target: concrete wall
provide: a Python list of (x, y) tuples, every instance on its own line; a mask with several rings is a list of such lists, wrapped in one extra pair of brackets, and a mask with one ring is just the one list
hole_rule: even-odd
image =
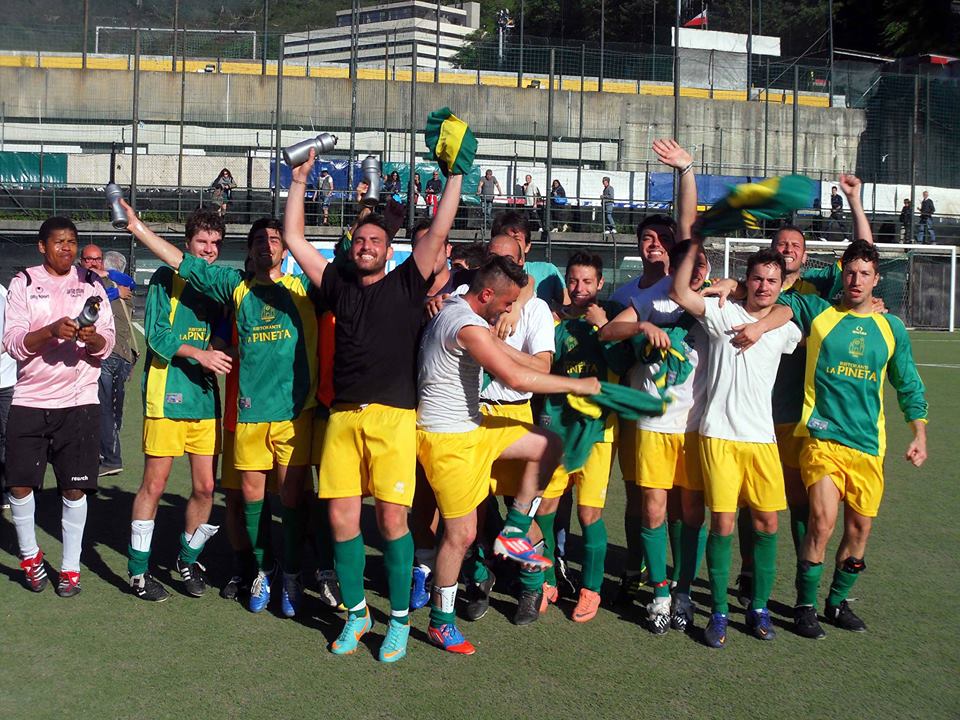
[[(122, 71), (21, 68), (0, 68), (0, 99), (5, 119), (82, 122), (129, 123), (132, 113), (133, 73)], [(619, 170), (639, 170), (655, 159), (649, 149), (654, 138), (672, 135), (673, 97), (585, 93), (583, 128), (578, 124), (579, 94), (568, 90), (555, 93), (554, 135), (568, 141), (582, 133), (587, 138), (620, 142)], [(548, 95), (544, 90), (422, 83), (418, 83), (415, 126), (422, 127), (427, 111), (446, 105), (470, 122), (479, 137), (540, 137), (538, 156), (544, 158)], [(758, 168), (763, 162), (764, 106), (760, 103), (681, 98), (680, 142), (694, 149), (696, 162)], [(216, 126), (271, 125), (277, 98), (274, 77), (209, 74), (186, 74), (184, 118), (187, 124), (212, 126), (211, 135), (218, 133)], [(855, 168), (857, 143), (865, 123), (863, 111), (800, 107), (799, 167), (802, 171), (835, 173)], [(342, 133), (351, 123), (351, 84), (343, 78), (285, 78), (283, 88), (283, 122), (286, 135), (324, 129)], [(180, 119), (180, 77), (172, 73), (141, 73), (140, 116), (145, 123), (178, 123)], [(767, 137), (769, 167), (790, 167), (792, 136), (792, 106), (771, 104)], [(384, 128), (384, 82), (358, 81), (357, 127), (373, 130)], [(393, 128), (407, 127), (410, 103), (410, 83), (391, 83), (388, 88), (387, 121)], [(617, 168), (617, 158), (605, 158), (609, 169)]]

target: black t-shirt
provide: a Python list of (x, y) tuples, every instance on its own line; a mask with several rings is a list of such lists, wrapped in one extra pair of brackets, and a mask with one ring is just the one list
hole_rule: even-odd
[(375, 403), (412, 410), (417, 405), (416, 384), (417, 340), (423, 315), (426, 294), (433, 282), (432, 276), (424, 280), (412, 256), (380, 280), (366, 287), (361, 286), (352, 272), (329, 264), (324, 271), (318, 295), (335, 316), (334, 387), (335, 403)]

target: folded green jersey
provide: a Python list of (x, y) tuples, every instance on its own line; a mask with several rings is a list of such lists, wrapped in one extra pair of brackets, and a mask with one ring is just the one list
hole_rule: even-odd
[(437, 162), (445, 177), (452, 175), (469, 175), (477, 149), (477, 140), (467, 124), (452, 114), (449, 108), (445, 107), (428, 114), (425, 132), (425, 143), (431, 154), (431, 158)]

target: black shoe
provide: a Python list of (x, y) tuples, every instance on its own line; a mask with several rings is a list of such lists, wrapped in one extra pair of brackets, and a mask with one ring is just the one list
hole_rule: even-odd
[(810, 639), (823, 639), (826, 634), (819, 622), (815, 608), (809, 605), (803, 605), (794, 607), (794, 630), (798, 636)]
[(562, 556), (557, 556), (554, 568), (556, 579), (556, 585), (560, 597), (574, 601), (578, 600), (579, 596), (578, 590), (570, 576), (570, 572), (565, 560)]
[(752, 573), (741, 573), (737, 579), (737, 598), (742, 608), (747, 608), (751, 602), (753, 597), (753, 577)]
[(638, 597), (645, 582), (644, 576), (646, 568), (638, 574), (624, 574), (621, 578), (617, 595), (614, 601), (616, 605), (628, 605), (633, 603)]
[(245, 595), (249, 594), (250, 584), (249, 580), (239, 575), (234, 575), (229, 580), (221, 589), (219, 594), (221, 598), (229, 600), (235, 600)]
[(139, 598), (153, 602), (162, 602), (168, 599), (170, 596), (167, 590), (157, 581), (147, 573), (144, 574), (130, 577), (130, 583), (131, 591)]
[(839, 606), (825, 605), (824, 615), (826, 620), (837, 627), (846, 630), (854, 632), (865, 632), (867, 628), (863, 620), (860, 618), (850, 609), (847, 600), (842, 600)]
[(464, 612), (465, 619), (469, 621), (476, 621), (482, 618), (486, 614), (489, 609), (489, 595), (496, 582), (496, 578), (492, 571), (488, 571), (488, 575), (487, 579), (480, 583), (471, 583), (466, 586), (465, 596), (467, 603)]
[(523, 590), (520, 595), (517, 609), (512, 619), (513, 624), (520, 626), (532, 624), (540, 617), (540, 608), (543, 598), (543, 593), (542, 589), (538, 591)]
[(677, 595), (672, 599), (670, 622), (671, 628), (684, 633), (689, 632), (695, 627), (694, 622), (694, 607), (692, 602), (688, 596), (683, 596)]
[(176, 561), (176, 569), (180, 573), (186, 593), (194, 597), (200, 597), (207, 591), (207, 584), (205, 574), (205, 567), (198, 562), (192, 563), (185, 563), (178, 557)]

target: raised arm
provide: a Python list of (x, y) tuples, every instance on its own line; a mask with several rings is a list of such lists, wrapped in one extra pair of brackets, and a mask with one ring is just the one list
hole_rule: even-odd
[(598, 333), (598, 339), (602, 342), (614, 342), (629, 339), (639, 334), (644, 334), (654, 347), (665, 349), (670, 347), (669, 338), (665, 332), (648, 321), (640, 321), (636, 309), (632, 305), (622, 311), (609, 322), (601, 327)]
[(324, 271), (328, 263), (325, 257), (306, 241), (304, 230), (304, 204), (306, 189), (306, 184), (315, 161), (315, 153), (311, 149), (308, 161), (292, 170), (292, 177), (284, 212), (284, 242), (304, 273), (316, 285), (320, 286)]
[(661, 163), (673, 168), (680, 173), (679, 188), (677, 200), (677, 220), (678, 242), (691, 237), (692, 227), (697, 215), (697, 190), (691, 155), (673, 139), (657, 139), (653, 145), (653, 149)]
[(596, 378), (573, 378), (541, 372), (523, 366), (516, 362), (498, 346), (495, 337), (487, 330), (478, 326), (468, 326), (459, 331), (457, 338), (463, 348), (493, 376), (516, 392), (532, 392), (537, 394), (570, 393), (581, 395), (593, 395), (600, 392), (600, 381)]
[(669, 296), (682, 307), (696, 317), (703, 317), (705, 310), (705, 304), (702, 296), (690, 287), (691, 280), (698, 253), (702, 250), (703, 238), (695, 234), (687, 251), (679, 265), (673, 274), (673, 283)]
[(853, 239), (862, 239), (872, 244), (873, 242), (872, 228), (864, 211), (860, 195), (862, 186), (861, 180), (853, 174), (844, 174), (840, 176), (839, 185), (848, 202), (853, 220)]
[(181, 263), (183, 259), (183, 252), (175, 246), (156, 234), (142, 222), (133, 209), (122, 197), (119, 201), (127, 212), (128, 222), (127, 230), (131, 233), (161, 261), (175, 269), (179, 269)]
[(437, 207), (435, 215), (429, 229), (418, 242), (413, 252), (414, 260), (423, 277), (428, 279), (433, 273), (437, 255), (447, 238), (455, 220), (461, 195), (463, 175), (450, 175)]

